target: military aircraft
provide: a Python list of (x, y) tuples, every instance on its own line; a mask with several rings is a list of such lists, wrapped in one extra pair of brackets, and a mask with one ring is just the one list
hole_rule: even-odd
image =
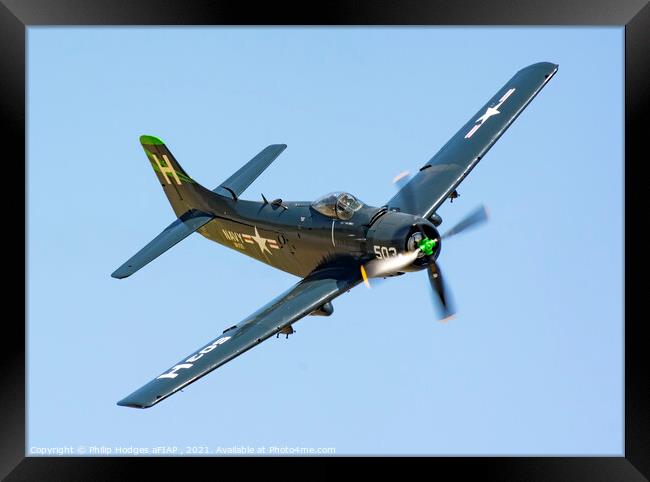
[(239, 323), (226, 328), (220, 335), (120, 401), (118, 405), (137, 408), (150, 407), (272, 336), (293, 334), (292, 324), (307, 315), (330, 316), (333, 311), (332, 300), (362, 282), (426, 269), (433, 292), (445, 319), (454, 313), (437, 260), (444, 239), (476, 225), (487, 219), (485, 209), (481, 207), (441, 236), (437, 229), (442, 220), (436, 211), (448, 199), (452, 200), (458, 196), (457, 187), (556, 72), (559, 65), (542, 61), (519, 70), (413, 177), (400, 177), (398, 192), (382, 207), (369, 206), (347, 192), (332, 192), (312, 202), (290, 202), (279, 199), (257, 201), (243, 200), (240, 196), (286, 147), (283, 143), (266, 147), (235, 173), (213, 190), (206, 189), (189, 176), (159, 138), (145, 134), (139, 140), (177, 217), (168, 227), (112, 274), (114, 278), (126, 278), (194, 232), (269, 265), (302, 278), (299, 282)]

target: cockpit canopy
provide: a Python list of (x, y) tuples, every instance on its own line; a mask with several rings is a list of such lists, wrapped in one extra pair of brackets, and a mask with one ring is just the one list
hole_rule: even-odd
[(349, 193), (343, 192), (333, 192), (323, 196), (314, 201), (311, 206), (317, 211), (326, 216), (333, 218), (344, 220), (349, 220), (357, 210), (363, 207), (363, 203)]

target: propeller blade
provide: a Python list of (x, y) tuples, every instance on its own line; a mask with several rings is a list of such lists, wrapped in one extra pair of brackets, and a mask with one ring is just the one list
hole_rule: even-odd
[(428, 266), (427, 271), (432, 291), (435, 294), (436, 302), (441, 308), (443, 317), (441, 321), (445, 322), (454, 317), (455, 311), (448, 296), (445, 292), (445, 284), (443, 280), (441, 272), (437, 263), (432, 259)]
[(365, 271), (365, 267), (362, 265), (360, 268), (363, 282), (368, 289), (372, 289), (377, 287), (383, 284), (389, 278), (385, 277), (381, 277), (375, 278), (370, 279)]
[(453, 236), (468, 229), (478, 226), (488, 220), (489, 216), (487, 208), (483, 205), (481, 205), (473, 211), (457, 224), (442, 235), (443, 239)]
[(409, 171), (403, 171), (393, 178), (393, 182), (398, 190), (403, 188), (409, 181), (412, 176), (411, 176)]
[(398, 175), (392, 180), (398, 190), (403, 192), (404, 196), (404, 209), (402, 209), (402, 212), (413, 213), (415, 210), (415, 198), (413, 190), (409, 183), (413, 176), (411, 175), (409, 171), (404, 171)]

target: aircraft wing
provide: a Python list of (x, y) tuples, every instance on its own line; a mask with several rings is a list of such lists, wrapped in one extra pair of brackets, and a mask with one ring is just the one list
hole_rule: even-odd
[(145, 385), (120, 401), (117, 405), (139, 408), (148, 408), (157, 403), (277, 333), (284, 327), (300, 319), (354, 286), (360, 282), (358, 271), (345, 267), (334, 267), (315, 272), (304, 279), (238, 324), (228, 329), (197, 351), (186, 357)]
[(456, 188), (557, 71), (558, 65), (546, 62), (541, 62), (529, 66), (519, 71), (453, 136), (387, 204), (389, 209), (395, 209), (427, 218), (432, 215)]

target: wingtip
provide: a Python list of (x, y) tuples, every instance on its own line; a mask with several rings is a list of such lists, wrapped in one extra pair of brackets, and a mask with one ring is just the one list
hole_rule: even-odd
[(276, 154), (276, 156), (283, 152), (287, 147), (287, 144), (272, 144), (267, 146), (264, 150)]
[(120, 401), (116, 403), (119, 407), (120, 406), (131, 408), (144, 409), (148, 408), (147, 406), (139, 405), (139, 404), (124, 402), (125, 401)]
[(535, 69), (539, 68), (550, 69), (553, 73), (557, 71), (559, 64), (551, 62), (545, 61), (541, 61), (543, 62), (539, 62), (531, 64), (521, 69), (521, 71), (525, 71), (531, 69)]
[(154, 404), (145, 404), (139, 403), (135, 401), (130, 398), (131, 396), (124, 398), (116, 403), (116, 405), (131, 408), (145, 409), (150, 407)]
[(118, 269), (111, 273), (111, 277), (117, 279), (123, 279), (129, 276), (129, 274), (126, 274), (120, 271), (122, 270)]

